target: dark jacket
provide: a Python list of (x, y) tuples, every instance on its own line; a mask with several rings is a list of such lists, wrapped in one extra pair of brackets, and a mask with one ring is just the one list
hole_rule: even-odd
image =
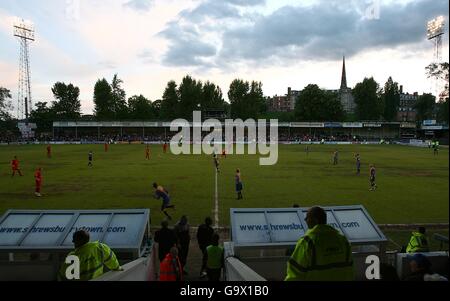
[(207, 249), (205, 248), (212, 244), (212, 237), (214, 233), (214, 229), (212, 227), (205, 225), (207, 224), (203, 224), (199, 226), (197, 233), (197, 238), (199, 246), (202, 249)]
[(179, 223), (177, 223), (174, 228), (175, 233), (177, 237), (178, 241), (180, 245), (188, 245), (190, 241), (191, 237), (190, 236), (190, 228), (189, 224), (183, 225)]
[(163, 228), (162, 230), (156, 231), (154, 241), (158, 243), (159, 245), (159, 257), (160, 261), (163, 261), (166, 256), (170, 251), (171, 248), (177, 243), (177, 239), (174, 231), (170, 229), (166, 228), (165, 229)]

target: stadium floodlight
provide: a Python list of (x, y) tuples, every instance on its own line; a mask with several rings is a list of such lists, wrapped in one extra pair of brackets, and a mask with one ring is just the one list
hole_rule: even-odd
[(428, 22), (427, 27), (427, 36), (429, 40), (431, 40), (435, 38), (444, 34), (445, 20), (444, 16), (440, 16)]
[(28, 21), (24, 21), (23, 19), (14, 23), (14, 36), (27, 40), (34, 41), (35, 39), (34, 33), (35, 33), (33, 24)]
[(14, 36), (18, 38), (20, 42), (20, 52), (19, 75), (19, 81), (17, 113), (17, 118), (21, 119), (24, 114), (26, 122), (32, 109), (31, 84), (31, 78), (29, 44), (35, 40), (35, 31), (32, 22), (21, 19), (17, 19), (14, 23)]

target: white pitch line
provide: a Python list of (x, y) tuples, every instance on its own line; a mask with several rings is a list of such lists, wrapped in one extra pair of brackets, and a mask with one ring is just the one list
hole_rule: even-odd
[(214, 212), (215, 216), (214, 215), (215, 223), (215, 229), (219, 230), (219, 208), (218, 189), (218, 172), (216, 167), (215, 169), (215, 208)]

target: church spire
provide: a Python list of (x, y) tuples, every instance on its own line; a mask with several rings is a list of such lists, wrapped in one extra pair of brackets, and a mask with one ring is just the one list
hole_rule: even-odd
[(345, 59), (345, 55), (343, 58), (343, 68), (342, 73), (341, 86), (341, 90), (347, 89), (347, 85), (346, 70)]

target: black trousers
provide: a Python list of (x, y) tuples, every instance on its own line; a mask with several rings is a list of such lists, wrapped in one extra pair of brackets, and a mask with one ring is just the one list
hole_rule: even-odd
[(187, 260), (189, 249), (189, 242), (185, 243), (180, 244), (179, 253), (180, 262), (183, 268), (184, 268), (187, 262)]
[(221, 270), (223, 269), (209, 269), (208, 267), (207, 272), (208, 280), (211, 281), (220, 281), (221, 274)]
[(200, 246), (200, 249), (202, 253), (202, 266), (201, 270), (202, 272), (206, 270), (207, 262), (207, 249), (206, 249), (207, 247)]

